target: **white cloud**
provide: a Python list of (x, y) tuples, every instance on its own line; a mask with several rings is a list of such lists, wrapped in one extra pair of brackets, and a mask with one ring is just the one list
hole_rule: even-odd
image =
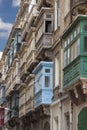
[(4, 22), (0, 17), (0, 39), (3, 38), (7, 38), (8, 37), (12, 27), (12, 23), (10, 23)]
[(18, 7), (20, 4), (21, 0), (13, 0), (12, 3), (13, 8), (14, 7)]

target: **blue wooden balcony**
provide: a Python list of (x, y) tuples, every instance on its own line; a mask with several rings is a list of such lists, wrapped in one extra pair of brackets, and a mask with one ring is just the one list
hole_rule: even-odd
[(41, 61), (43, 62), (40, 62), (34, 70), (33, 72), (35, 75), (35, 82), (34, 91), (35, 89), (34, 94), (34, 104), (35, 108), (43, 104), (50, 104), (52, 102), (53, 90), (53, 62), (47, 62)]

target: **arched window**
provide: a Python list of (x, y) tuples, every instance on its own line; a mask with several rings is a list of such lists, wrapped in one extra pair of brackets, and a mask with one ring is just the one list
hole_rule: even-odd
[(81, 111), (78, 116), (78, 130), (87, 130), (87, 107), (84, 107)]

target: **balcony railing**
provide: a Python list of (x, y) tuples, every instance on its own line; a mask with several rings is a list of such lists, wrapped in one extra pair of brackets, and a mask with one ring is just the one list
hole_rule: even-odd
[(38, 42), (37, 40), (36, 47), (36, 57), (38, 57), (41, 53), (47, 49), (50, 49), (52, 46), (52, 34), (50, 33), (46, 33), (42, 34), (42, 35), (39, 40)]

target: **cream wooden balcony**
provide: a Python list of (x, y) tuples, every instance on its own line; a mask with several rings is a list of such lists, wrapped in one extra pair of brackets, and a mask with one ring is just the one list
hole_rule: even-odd
[(27, 42), (22, 42), (22, 45), (20, 51), (20, 70), (25, 63), (26, 65), (26, 52), (27, 46)]
[(12, 87), (6, 87), (6, 98), (10, 96), (10, 92), (12, 92), (14, 90), (10, 88)]
[(34, 98), (32, 97), (28, 97), (30, 98), (26, 101), (25, 106), (25, 110), (26, 114), (34, 110)]
[(12, 82), (11, 87), (12, 90), (16, 88), (17, 90), (17, 88), (20, 84), (20, 76), (18, 75), (14, 77)]
[(28, 26), (27, 17), (26, 19), (22, 26), (23, 26), (22, 29), (22, 40), (24, 41), (25, 36), (27, 31)]
[(25, 88), (20, 88), (19, 97), (19, 117), (21, 117), (25, 115)]
[(6, 97), (8, 97), (11, 91), (13, 91), (11, 88), (11, 86), (12, 80), (10, 76), (9, 75), (7, 79), (6, 77)]
[(25, 105), (23, 105), (19, 107), (19, 118), (23, 117), (25, 114)]
[(32, 50), (28, 56), (27, 57), (27, 63), (26, 68), (27, 66), (27, 71), (31, 72), (35, 66), (38, 62), (36, 59), (35, 54), (35, 50)]
[(46, 52), (44, 51), (49, 51), (51, 49), (52, 45), (52, 34), (50, 33), (43, 33), (39, 40), (37, 41), (36, 46), (36, 55), (37, 59), (39, 59), (44, 56), (42, 55)]
[(26, 78), (29, 74), (28, 70), (27, 72), (26, 64), (24, 64), (21, 69), (20, 72), (20, 76), (21, 80), (27, 79)]
[(26, 110), (26, 114), (33, 110), (34, 108), (34, 78), (35, 78), (34, 74), (29, 74), (29, 75), (26, 79), (25, 81), (27, 85), (25, 93), (26, 100), (25, 101)]

